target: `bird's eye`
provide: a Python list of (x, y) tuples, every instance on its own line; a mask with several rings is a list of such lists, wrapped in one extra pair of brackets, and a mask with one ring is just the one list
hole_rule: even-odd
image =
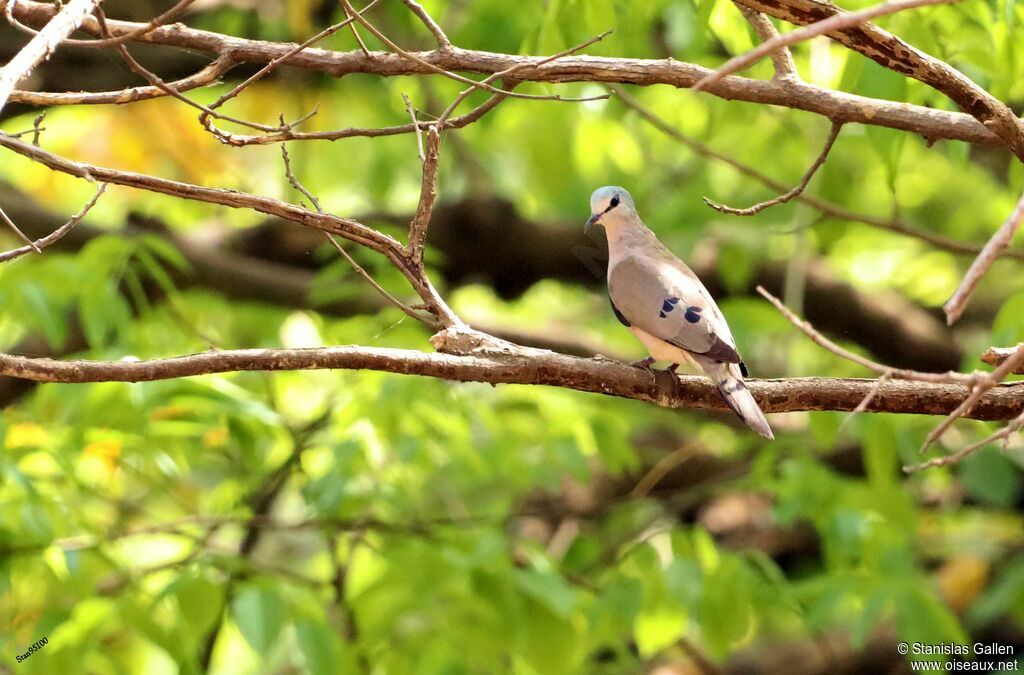
[(610, 207), (614, 208), (618, 206), (620, 202), (620, 199), (618, 194), (614, 195), (610, 201)]

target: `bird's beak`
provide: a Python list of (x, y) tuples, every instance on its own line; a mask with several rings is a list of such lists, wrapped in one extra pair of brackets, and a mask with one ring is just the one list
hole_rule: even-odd
[(600, 213), (592, 214), (585, 224), (585, 234), (589, 235), (594, 225), (599, 222), (602, 215), (604, 215)]

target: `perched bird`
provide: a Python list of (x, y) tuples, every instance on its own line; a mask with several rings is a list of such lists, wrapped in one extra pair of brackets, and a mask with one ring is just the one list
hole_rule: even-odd
[(748, 426), (765, 438), (773, 439), (773, 434), (763, 414), (744, 383), (746, 371), (725, 318), (705, 287), (690, 268), (669, 251), (640, 219), (631, 196), (623, 187), (605, 186), (595, 191), (590, 199), (591, 216), (587, 223), (588, 230), (599, 222), (606, 230), (609, 250), (608, 287), (612, 308), (619, 321), (629, 329), (646, 348), (651, 357), (635, 363), (638, 367), (648, 368), (656, 360), (672, 362), (671, 371), (687, 360), (695, 361), (711, 379), (727, 404)]

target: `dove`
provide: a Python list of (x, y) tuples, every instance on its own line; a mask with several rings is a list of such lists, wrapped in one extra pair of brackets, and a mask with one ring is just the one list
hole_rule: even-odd
[(651, 356), (633, 365), (648, 369), (656, 361), (669, 361), (673, 373), (680, 363), (693, 361), (710, 377), (727, 405), (752, 429), (767, 439), (775, 438), (766, 419), (744, 382), (747, 372), (725, 318), (705, 287), (691, 269), (663, 245), (641, 219), (629, 192), (620, 186), (605, 186), (596, 190), (590, 198), (591, 216), (586, 225), (587, 231), (599, 222), (607, 233), (609, 256), (607, 280), (612, 310), (619, 321), (628, 328), (647, 350)]

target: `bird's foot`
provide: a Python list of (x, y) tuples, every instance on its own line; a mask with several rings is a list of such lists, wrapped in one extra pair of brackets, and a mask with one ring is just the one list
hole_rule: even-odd
[(634, 362), (630, 365), (645, 370), (651, 370), (651, 366), (655, 361), (655, 359), (651, 357), (648, 357)]
[(681, 364), (677, 363), (673, 363), (666, 369), (670, 372), (674, 374), (678, 375), (677, 370)]

